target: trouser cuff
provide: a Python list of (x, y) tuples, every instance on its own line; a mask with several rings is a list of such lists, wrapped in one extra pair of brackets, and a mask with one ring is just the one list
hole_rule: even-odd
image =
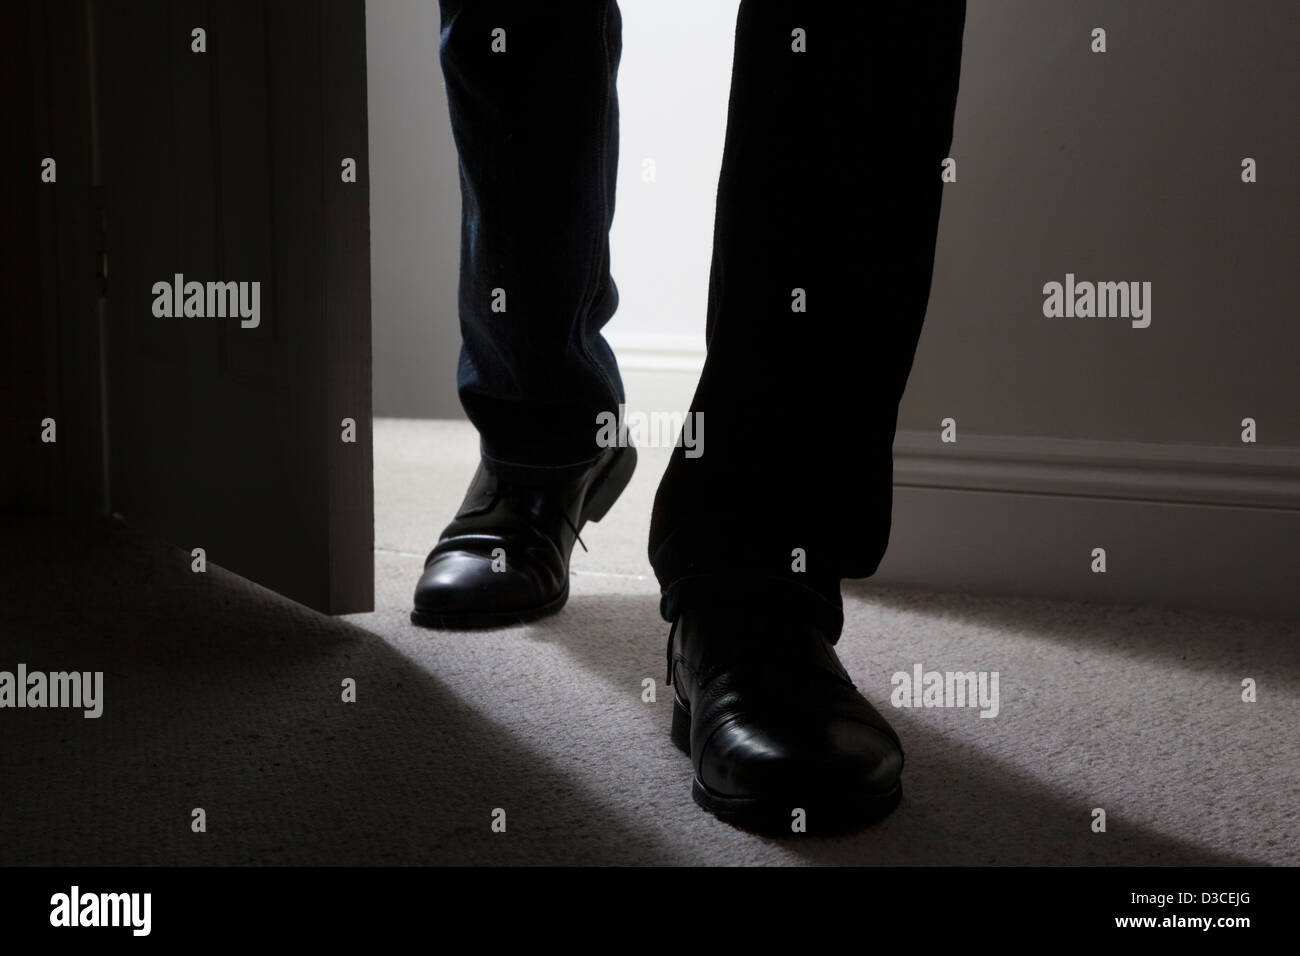
[(662, 589), (660, 612), (665, 621), (673, 621), (685, 610), (701, 607), (735, 606), (739, 605), (797, 615), (817, 626), (833, 644), (837, 642), (842, 631), (844, 619), (838, 580), (802, 583), (780, 577), (756, 574), (736, 574), (704, 573), (678, 578)]

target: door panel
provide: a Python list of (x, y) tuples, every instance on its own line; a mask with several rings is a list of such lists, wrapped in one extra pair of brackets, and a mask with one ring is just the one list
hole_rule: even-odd
[[(373, 601), (373, 509), (371, 432), (367, 151), (364, 2), (151, 1), (128, 4), (92, 3), (109, 258), (108, 315), (108, 389), (112, 508), (124, 518), (189, 550), (202, 547), (208, 560), (324, 612), (344, 613), (371, 609)], [(260, 284), (259, 325), (245, 329), (239, 317), (155, 317), (153, 285), (179, 274), (189, 281)], [(343, 158), (356, 159), (357, 182), (341, 181)], [(192, 51), (192, 30), (206, 30), (206, 52)], [(341, 421), (355, 420), (355, 442), (343, 442)]]
[[(7, 142), (0, 154), (0, 291), (0, 490), (0, 513), (103, 514), (107, 509), (101, 314), (100, 238), (92, 147), (87, 14), (85, 0), (34, 0), (0, 3), (0, 124)], [(56, 423), (56, 442), (43, 441), (45, 419)], [(43, 178), (45, 160), (55, 162), (53, 182)]]

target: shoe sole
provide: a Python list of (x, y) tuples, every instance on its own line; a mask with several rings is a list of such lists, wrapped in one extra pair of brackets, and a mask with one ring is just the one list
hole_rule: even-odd
[[(747, 830), (774, 835), (792, 833), (793, 810), (804, 809), (806, 832), (825, 835), (846, 832), (877, 821), (888, 815), (900, 803), (902, 792), (901, 780), (885, 793), (848, 796), (787, 795), (777, 793), (759, 797), (739, 798), (718, 794), (703, 784), (697, 775), (692, 776), (692, 796), (697, 804), (723, 821)], [(691, 716), (683, 703), (674, 695), (671, 739), (675, 746), (690, 757)]]
[(514, 611), (466, 612), (451, 614), (423, 611), (417, 608), (411, 611), (410, 618), (412, 624), (429, 629), (448, 630), (475, 630), (501, 628), (529, 622), (558, 612), (568, 600), (567, 580), (563, 592), (549, 603), (535, 608)]
[[(425, 611), (415, 607), (410, 614), (411, 624), (432, 629), (458, 629), (465, 630), (499, 628), (525, 623), (556, 613), (567, 603), (569, 588), (567, 579), (560, 595), (545, 604), (532, 608), (508, 611), (440, 612)], [(599, 522), (609, 511), (625, 489), (634, 473), (637, 459), (636, 448), (630, 445), (616, 451), (602, 472), (595, 476), (584, 504), (577, 526), (579, 532), (589, 522)]]

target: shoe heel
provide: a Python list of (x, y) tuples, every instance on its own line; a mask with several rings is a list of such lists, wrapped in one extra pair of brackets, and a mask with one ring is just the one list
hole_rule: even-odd
[(605, 516), (629, 483), (635, 468), (637, 459), (635, 447), (629, 445), (618, 450), (602, 475), (596, 480), (584, 505), (583, 521), (598, 522)]
[(688, 755), (690, 754), (690, 741), (691, 719), (690, 714), (674, 694), (674, 702), (671, 732), (671, 739), (675, 746)]

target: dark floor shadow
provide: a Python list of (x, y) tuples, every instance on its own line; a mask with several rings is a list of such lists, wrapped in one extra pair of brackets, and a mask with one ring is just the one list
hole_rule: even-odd
[[(96, 720), (68, 710), (9, 710), (0, 715), (0, 865), (497, 864), (672, 863), (674, 856), (653, 828), (625, 818), (476, 710), (374, 635), (343, 621), (324, 617), (217, 568), (192, 574), (187, 554), (149, 542), (118, 523), (8, 522), (0, 539), (5, 574), (0, 597), (0, 669), (105, 670), (105, 714)], [(341, 681), (357, 680), (357, 703), (341, 702)], [(191, 832), (191, 810), (206, 811), (207, 833)], [(506, 809), (506, 834), (491, 832), (492, 812)]]

